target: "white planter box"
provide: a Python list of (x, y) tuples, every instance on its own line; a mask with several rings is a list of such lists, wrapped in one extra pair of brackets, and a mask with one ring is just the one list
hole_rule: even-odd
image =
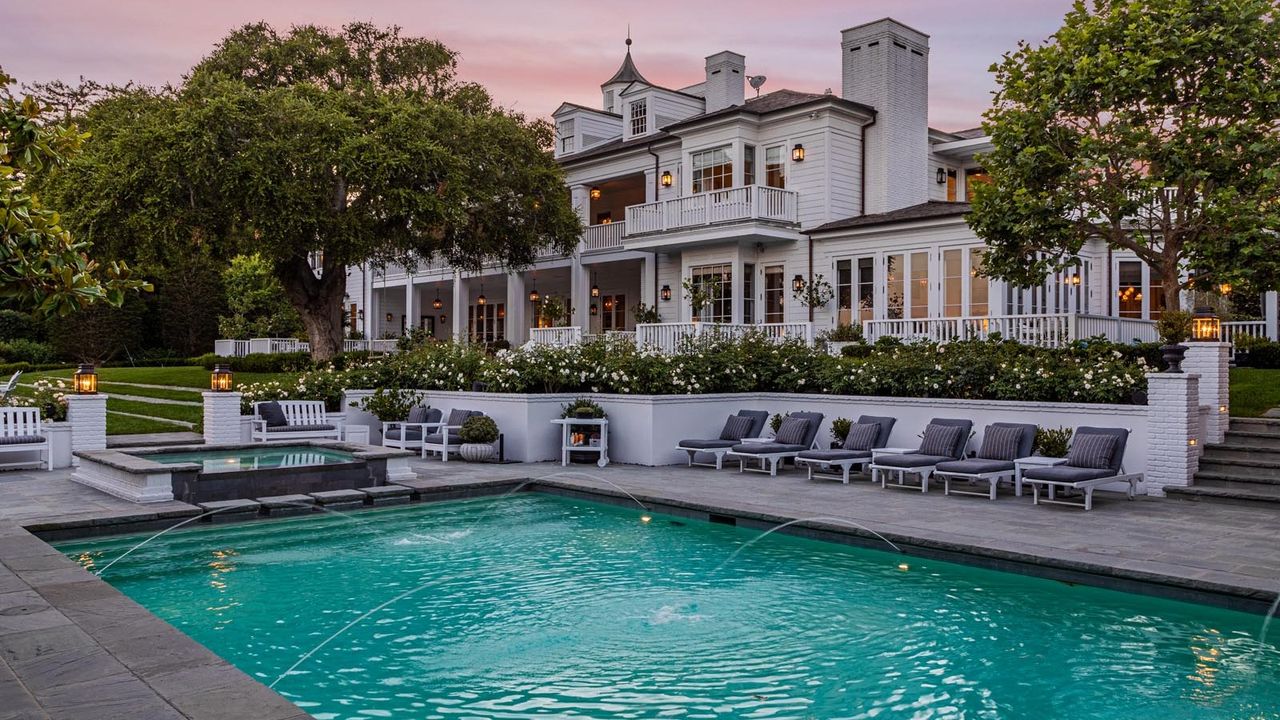
[(55, 469), (69, 467), (73, 464), (72, 445), (72, 429), (70, 423), (64, 421), (60, 422), (53, 422), (44, 424), (44, 428), (50, 440), (53, 466)]

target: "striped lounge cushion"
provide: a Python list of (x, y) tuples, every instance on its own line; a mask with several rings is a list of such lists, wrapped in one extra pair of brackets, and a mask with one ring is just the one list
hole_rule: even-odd
[(842, 446), (844, 450), (857, 451), (871, 450), (878, 436), (880, 426), (876, 424), (856, 423), (851, 425)]
[(1066, 465), (1081, 468), (1104, 469), (1110, 468), (1117, 443), (1116, 438), (1110, 435), (1092, 434), (1077, 435), (1073, 440), (1068, 453)]
[(753, 418), (736, 415), (731, 415), (728, 418), (719, 436), (719, 440), (740, 440), (746, 437), (750, 431), (753, 423)]
[(775, 436), (775, 442), (779, 444), (790, 445), (799, 445), (804, 443), (805, 437), (809, 427), (809, 419), (789, 417), (784, 419)]
[(0, 436), (0, 445), (12, 445), (38, 443), (44, 442), (45, 437), (41, 435), (28, 434), (24, 435)]
[(1018, 450), (1022, 440), (1023, 429), (1019, 428), (1000, 426), (992, 426), (987, 428), (978, 457), (984, 459), (1011, 461), (1017, 459)]
[(956, 455), (956, 448), (960, 441), (964, 429), (959, 426), (931, 424), (926, 427), (923, 435), (919, 453), (923, 455), (942, 456), (952, 457)]

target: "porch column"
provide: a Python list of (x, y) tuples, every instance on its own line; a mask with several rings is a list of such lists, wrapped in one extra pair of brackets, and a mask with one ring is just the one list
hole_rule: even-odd
[(460, 271), (454, 270), (452, 301), (450, 312), (452, 341), (457, 342), (465, 342), (468, 338), (466, 318), (469, 303), (468, 280), (462, 276)]
[(1273, 291), (1269, 291), (1265, 293), (1263, 306), (1263, 313), (1266, 323), (1266, 336), (1273, 341), (1280, 341), (1280, 293)]
[(739, 256), (735, 254), (733, 263), (730, 267), (731, 279), (731, 286), (729, 291), (731, 295), (730, 322), (735, 323), (743, 323), (743, 274), (741, 269), (742, 265), (738, 262)]
[(360, 310), (364, 313), (360, 325), (360, 329), (366, 339), (370, 339), (372, 335), (373, 301), (373, 270), (370, 264), (365, 264), (362, 268), (362, 294)]
[(656, 255), (647, 255), (641, 259), (640, 286), (640, 302), (653, 308), (657, 304), (656, 283), (656, 272), (657, 268)]
[(645, 203), (657, 202), (657, 190), (656, 190), (658, 174), (655, 169), (651, 168), (645, 171)]
[(367, 283), (368, 291), (366, 296), (367, 302), (364, 308), (364, 324), (363, 331), (366, 339), (374, 339), (377, 337), (376, 332), (376, 320), (379, 310), (377, 298), (375, 292), (375, 287), (376, 271), (370, 266)]
[(521, 345), (528, 340), (528, 327), (527, 316), (528, 302), (525, 296), (526, 288), (523, 272), (514, 272), (507, 275), (507, 289), (505, 305), (505, 338), (513, 347)]
[(573, 325), (582, 328), (584, 333), (589, 332), (590, 328), (590, 322), (589, 307), (592, 300), (590, 296), (590, 288), (591, 284), (589, 269), (582, 264), (580, 255), (575, 253), (572, 259), (572, 264), (570, 268), (570, 303), (572, 307), (572, 315)]
[(402, 332), (406, 334), (418, 324), (418, 309), (415, 301), (416, 297), (413, 274), (406, 268), (405, 285), (405, 323)]

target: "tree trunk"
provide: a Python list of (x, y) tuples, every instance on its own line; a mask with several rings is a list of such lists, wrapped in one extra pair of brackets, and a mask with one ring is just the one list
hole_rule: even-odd
[(311, 357), (317, 361), (327, 361), (342, 351), (344, 338), (343, 307), (342, 303), (346, 288), (346, 276), (343, 268), (332, 266), (326, 258), (321, 269), (322, 275), (318, 279), (306, 258), (295, 257), (277, 265), (277, 275), (291, 304), (298, 312), (307, 334), (311, 349)]
[(1170, 311), (1181, 310), (1181, 282), (1179, 257), (1175, 254), (1166, 253), (1161, 256), (1159, 264), (1151, 267), (1152, 272), (1159, 276), (1164, 309)]

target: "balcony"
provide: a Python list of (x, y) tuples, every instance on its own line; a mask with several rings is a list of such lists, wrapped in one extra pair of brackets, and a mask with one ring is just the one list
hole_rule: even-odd
[(760, 239), (796, 239), (798, 226), (798, 192), (760, 185), (751, 185), (743, 187), (712, 191), (684, 197), (626, 207), (626, 235), (628, 248), (672, 244), (668, 242), (642, 240), (637, 244), (635, 238), (648, 238), (660, 234), (687, 232), (693, 235), (708, 229), (719, 230), (724, 226), (751, 223), (757, 226), (754, 232), (761, 235)]
[(863, 322), (864, 337), (871, 343), (887, 335), (910, 341), (926, 341), (940, 343), (969, 339), (985, 339), (997, 333), (1004, 339), (1042, 347), (1061, 347), (1074, 341), (1100, 336), (1117, 343), (1154, 342), (1157, 338), (1154, 322), (1137, 319), (1069, 313), (935, 318), (868, 320)]
[(584, 248), (585, 252), (597, 252), (622, 248), (626, 224), (622, 222), (614, 222), (587, 226), (583, 235)]

